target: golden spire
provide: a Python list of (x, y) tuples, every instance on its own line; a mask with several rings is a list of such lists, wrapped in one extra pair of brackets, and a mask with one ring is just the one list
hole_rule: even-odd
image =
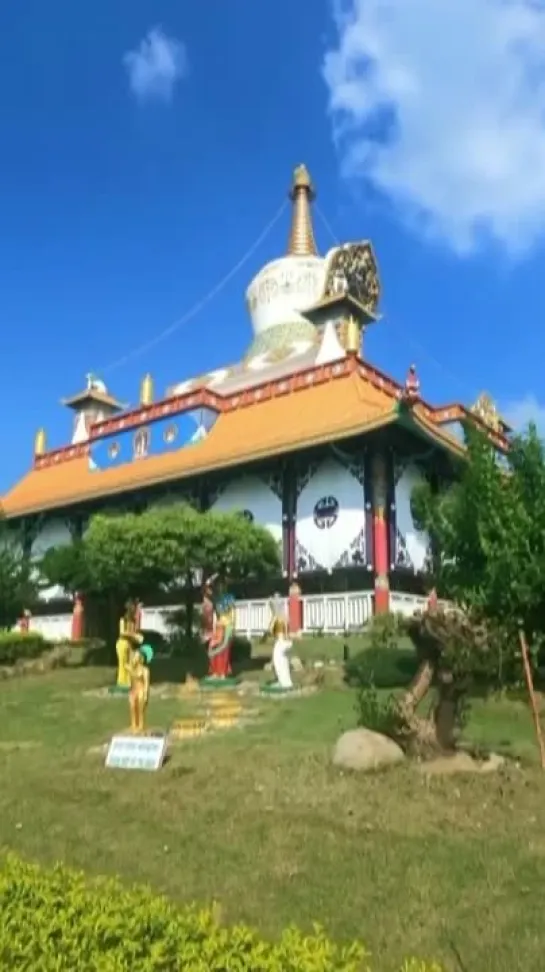
[(44, 429), (40, 428), (36, 434), (35, 438), (34, 447), (34, 456), (42, 456), (46, 451), (46, 434)]
[(149, 373), (142, 379), (140, 390), (140, 404), (144, 406), (150, 405), (153, 403), (154, 393), (153, 379)]
[(315, 197), (315, 192), (306, 166), (301, 164), (294, 171), (290, 198), (293, 203), (292, 221), (287, 254), (301, 256), (316, 255), (317, 253), (312, 224), (310, 205)]

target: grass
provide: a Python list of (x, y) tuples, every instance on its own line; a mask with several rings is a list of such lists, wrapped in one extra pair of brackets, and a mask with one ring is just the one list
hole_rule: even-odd
[[(341, 732), (355, 724), (353, 694), (331, 675), (322, 691), (305, 699), (259, 703), (259, 717), (249, 727), (181, 744), (158, 775), (106, 772), (101, 755), (89, 752), (127, 724), (126, 701), (86, 694), (111, 680), (111, 670), (64, 670), (36, 678), (15, 679), (0, 684), (0, 846), (49, 864), (60, 858), (91, 873), (118, 873), (127, 881), (142, 881), (178, 900), (218, 901), (227, 920), (245, 920), (270, 935), (291, 922), (307, 927), (318, 919), (338, 938), (361, 936), (388, 970), (408, 954), (440, 958), (452, 972), (537, 972), (542, 969), (545, 937), (540, 893), (545, 879), (545, 779), (539, 771), (530, 717), (524, 703), (505, 700), (475, 703), (466, 734), (473, 740), (521, 757), (523, 765), (496, 776), (436, 778), (427, 781), (411, 766), (371, 776), (340, 775), (330, 764), (331, 747)], [(151, 701), (151, 722), (164, 726), (192, 711), (190, 702), (174, 698)]]

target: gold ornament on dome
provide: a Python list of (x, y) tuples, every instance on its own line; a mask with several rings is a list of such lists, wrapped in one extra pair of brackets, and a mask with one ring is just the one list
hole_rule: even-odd
[(489, 428), (495, 432), (501, 432), (502, 426), (501, 418), (493, 401), (489, 395), (483, 392), (478, 398), (474, 405), (470, 409), (471, 413), (483, 422)]
[(327, 271), (324, 297), (347, 295), (353, 298), (370, 313), (375, 313), (380, 297), (380, 285), (376, 260), (371, 244), (367, 242), (343, 244), (332, 252)]

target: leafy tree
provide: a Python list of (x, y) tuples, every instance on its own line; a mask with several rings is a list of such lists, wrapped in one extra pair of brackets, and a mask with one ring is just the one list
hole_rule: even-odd
[(427, 485), (417, 487), (413, 496), (413, 511), (418, 526), (428, 530), (438, 554), (435, 565), (437, 583), (443, 594), (474, 615), (506, 630), (515, 639), (521, 623), (529, 641), (533, 643), (540, 639), (545, 629), (545, 451), (535, 426), (531, 426), (526, 434), (514, 438), (509, 452), (501, 463), (493, 444), (481, 433), (471, 427), (467, 433), (467, 461), (462, 468), (458, 482), (435, 495)]
[(279, 570), (279, 552), (274, 540), (266, 529), (249, 522), (241, 515), (211, 512), (200, 513), (185, 504), (168, 508), (153, 508), (141, 514), (98, 515), (93, 518), (82, 541), (69, 548), (62, 548), (48, 552), (42, 562), (41, 571), (48, 583), (61, 585), (69, 590), (106, 598), (114, 614), (119, 612), (121, 603), (129, 597), (147, 600), (166, 590), (184, 588), (188, 630), (192, 625), (195, 596), (194, 580), (197, 575), (217, 572), (225, 579), (235, 580), (269, 575)]
[[(435, 713), (435, 722), (444, 738), (452, 738), (453, 722), (470, 680), (479, 677), (488, 685), (497, 684), (498, 674), (519, 669), (519, 631), (522, 627), (534, 656), (540, 649), (545, 633), (545, 451), (534, 425), (525, 434), (514, 438), (507, 456), (501, 458), (488, 438), (472, 426), (467, 431), (467, 460), (460, 469), (459, 480), (434, 493), (428, 484), (417, 486), (411, 499), (416, 526), (428, 532), (434, 549), (434, 579), (441, 594), (457, 604), (455, 612), (428, 612), (408, 623), (422, 665), (403, 702), (408, 722), (415, 719), (416, 709), (432, 684), (439, 689), (439, 706)], [(450, 717), (445, 716), (446, 707), (450, 709)]]
[(24, 609), (32, 609), (37, 595), (37, 588), (32, 578), (31, 565), (25, 557), (19, 535), (11, 530), (4, 521), (0, 521), (0, 629), (11, 629), (22, 615)]

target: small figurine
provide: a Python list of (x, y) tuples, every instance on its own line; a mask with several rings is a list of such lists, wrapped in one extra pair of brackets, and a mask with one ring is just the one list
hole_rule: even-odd
[(150, 675), (149, 666), (153, 658), (153, 650), (149, 644), (140, 644), (135, 647), (131, 654), (129, 662), (126, 667), (126, 674), (129, 684), (130, 729), (133, 734), (143, 734), (145, 730), (145, 715), (149, 699), (150, 683)]
[(208, 641), (209, 674), (208, 679), (223, 679), (228, 677), (232, 674), (231, 667), (231, 653), (235, 628), (235, 599), (227, 593), (217, 602), (217, 620), (215, 628)]
[(416, 372), (416, 368), (414, 364), (411, 364), (409, 368), (405, 383), (403, 398), (406, 402), (411, 403), (415, 402), (418, 399), (420, 390), (420, 383)]

